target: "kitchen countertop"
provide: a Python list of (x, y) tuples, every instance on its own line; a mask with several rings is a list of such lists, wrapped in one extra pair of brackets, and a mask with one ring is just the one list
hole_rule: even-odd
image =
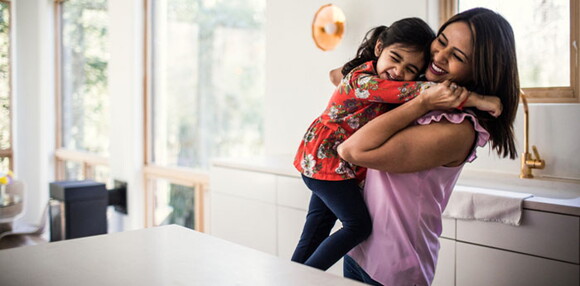
[[(548, 178), (520, 179), (517, 175), (476, 171), (464, 169), (457, 183), (458, 186), (466, 186), (513, 192), (531, 193), (533, 197), (524, 200), (523, 207), (525, 209), (543, 211), (576, 216), (580, 216), (580, 180), (564, 180)], [(231, 158), (214, 160), (212, 165), (216, 167), (222, 167), (233, 168), (299, 178), (300, 176), (293, 166), (293, 156), (274, 156), (253, 158), (250, 160), (242, 158)]]
[(159, 227), (88, 237), (0, 251), (0, 285), (137, 285), (141, 286), (152, 285), (311, 285), (364, 285), (355, 281), (331, 274), (223, 240), (215, 237), (175, 225)]

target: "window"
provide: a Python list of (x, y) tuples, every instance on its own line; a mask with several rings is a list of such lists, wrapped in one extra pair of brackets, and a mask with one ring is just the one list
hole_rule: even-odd
[(57, 104), (58, 108), (57, 115), (57, 179), (84, 179), (107, 180), (101, 177), (105, 172), (97, 172), (98, 168), (106, 168), (109, 143), (109, 102), (107, 90), (108, 38), (108, 13), (106, 0), (56, 0), (57, 56)]
[(10, 2), (5, 0), (0, 0), (0, 170), (14, 169), (13, 162), (12, 139), (12, 120), (11, 81), (10, 54), (11, 35), (10, 28), (11, 25)]
[(197, 216), (195, 211), (199, 206), (196, 207), (196, 188), (177, 184), (173, 184), (166, 180), (159, 179), (161, 180), (153, 180), (149, 183), (154, 191), (153, 204), (153, 213), (154, 225), (159, 225), (176, 224), (193, 229), (202, 229), (201, 225), (202, 223)]
[(486, 7), (499, 13), (509, 21), (514, 30), (521, 85), (531, 101), (539, 102), (578, 102), (580, 97), (580, 86), (578, 60), (578, 44), (580, 29), (579, 19), (580, 15), (578, 1), (574, 0), (515, 0), (511, 1), (489, 0), (442, 0), (441, 6), (443, 15), (441, 19), (446, 19), (455, 13), (476, 7)]
[[(158, 224), (159, 194), (169, 195), (168, 201), (172, 201), (171, 197), (184, 192), (179, 189), (185, 186), (192, 188), (190, 192), (202, 194), (208, 180), (207, 172), (212, 158), (219, 157), (250, 156), (261, 154), (263, 147), (263, 103), (265, 88), (265, 0), (219, 1), (168, 0), (164, 1), (146, 1), (148, 7), (146, 43), (147, 48), (146, 131), (146, 180), (152, 189), (148, 197), (156, 202), (148, 201), (149, 224)], [(169, 180), (165, 184), (150, 183), (153, 178)], [(195, 197), (195, 201), (203, 201), (200, 197)]]

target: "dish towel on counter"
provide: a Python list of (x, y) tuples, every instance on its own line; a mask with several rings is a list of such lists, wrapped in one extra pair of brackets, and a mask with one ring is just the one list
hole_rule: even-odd
[(521, 193), (486, 189), (462, 186), (456, 186), (443, 213), (444, 217), (461, 219), (465, 219), (498, 222), (516, 226), (520, 225), (521, 221), (523, 200), (534, 196), (528, 193)]

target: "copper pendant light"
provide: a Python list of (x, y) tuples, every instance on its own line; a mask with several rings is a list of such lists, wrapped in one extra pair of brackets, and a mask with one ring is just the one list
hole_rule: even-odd
[(332, 4), (328, 4), (320, 7), (314, 17), (312, 25), (312, 37), (317, 47), (324, 51), (332, 50), (341, 42), (345, 29), (345, 16), (342, 10), (338, 7)]

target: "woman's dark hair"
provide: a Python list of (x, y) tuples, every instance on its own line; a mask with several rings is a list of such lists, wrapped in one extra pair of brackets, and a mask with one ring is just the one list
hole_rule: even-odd
[(379, 26), (372, 29), (367, 33), (357, 51), (355, 58), (346, 63), (343, 67), (342, 72), (343, 76), (347, 74), (356, 67), (368, 61), (379, 59), (375, 54), (375, 47), (378, 40), (381, 44), (381, 51), (384, 48), (393, 44), (402, 44), (409, 47), (414, 51), (421, 51), (424, 55), (424, 69), (429, 62), (430, 56), (430, 46), (435, 37), (435, 35), (431, 28), (425, 22), (419, 18), (406, 18), (395, 22), (390, 27), (384, 26)]
[(499, 14), (491, 10), (483, 8), (474, 8), (455, 15), (440, 27), (438, 35), (450, 24), (456, 22), (466, 22), (471, 29), (474, 49), (471, 63), (473, 80), (464, 84), (468, 90), (475, 91), (480, 94), (498, 96), (503, 106), (503, 113), (497, 118), (493, 118), (486, 112), (473, 109), (482, 125), (491, 134), (492, 147), (500, 156), (515, 159), (517, 155), (514, 140), (513, 124), (517, 110), (520, 88), (513, 30), (508, 22)]

